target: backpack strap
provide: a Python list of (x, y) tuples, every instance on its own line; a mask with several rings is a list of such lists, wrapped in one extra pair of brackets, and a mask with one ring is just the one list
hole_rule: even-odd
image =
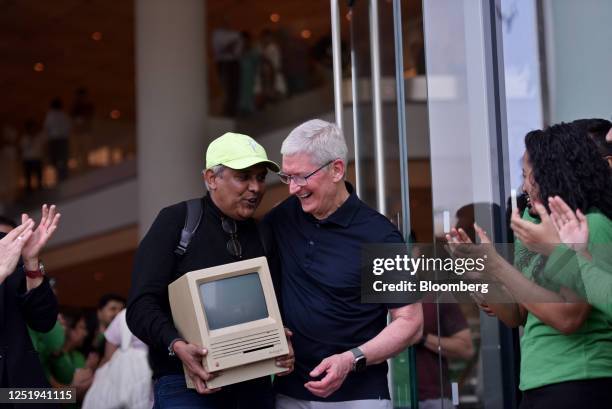
[(186, 253), (192, 237), (200, 225), (203, 213), (202, 200), (200, 199), (192, 199), (185, 202), (187, 206), (187, 209), (184, 227), (181, 232), (181, 238), (174, 252), (177, 256), (182, 256)]

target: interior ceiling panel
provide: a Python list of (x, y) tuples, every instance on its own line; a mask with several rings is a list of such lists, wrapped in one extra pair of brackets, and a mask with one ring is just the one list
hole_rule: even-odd
[[(0, 99), (0, 126), (7, 123), (19, 128), (29, 116), (42, 122), (50, 100), (56, 96), (62, 97), (66, 106), (70, 106), (76, 87), (83, 86), (88, 88), (98, 115), (107, 115), (112, 109), (119, 108), (124, 119), (133, 120), (135, 111), (134, 50), (134, 0), (111, 1), (107, 0), (0, 0), (0, 85), (4, 98)], [(311, 31), (310, 44), (329, 33), (329, 0), (206, 0), (206, 21), (207, 35), (222, 23), (235, 29), (248, 31), (257, 34), (266, 28), (281, 28), (295, 35), (306, 29)], [(403, 4), (408, 5), (405, 17), (413, 16), (420, 12), (420, 1), (404, 0)], [(272, 13), (279, 13), (280, 21), (275, 24), (269, 20)], [(44, 64), (43, 72), (36, 72), (33, 65), (39, 62)], [(94, 32), (103, 33), (99, 42), (91, 39)], [(345, 11), (347, 0), (339, 0)], [(344, 20), (343, 29), (348, 29)]]

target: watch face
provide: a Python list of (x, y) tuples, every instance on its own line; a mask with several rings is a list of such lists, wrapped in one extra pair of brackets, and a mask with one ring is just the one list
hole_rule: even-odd
[(366, 366), (366, 357), (364, 356), (360, 356), (362, 357), (358, 357), (355, 361), (355, 372), (361, 372), (365, 370)]

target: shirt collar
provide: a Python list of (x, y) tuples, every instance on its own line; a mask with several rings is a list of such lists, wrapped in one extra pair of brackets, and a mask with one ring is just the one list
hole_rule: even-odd
[(325, 219), (321, 220), (317, 220), (314, 216), (308, 214), (313, 221), (322, 224), (330, 224), (332, 223), (345, 228), (348, 227), (355, 216), (360, 207), (360, 201), (355, 192), (353, 187), (350, 183), (345, 181), (345, 185), (350, 196), (347, 199), (338, 209)]

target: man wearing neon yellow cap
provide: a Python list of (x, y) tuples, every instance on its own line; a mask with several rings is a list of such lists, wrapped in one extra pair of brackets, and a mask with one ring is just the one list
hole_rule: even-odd
[[(203, 349), (182, 339), (173, 323), (168, 300), (168, 285), (186, 272), (192, 271), (265, 255), (256, 224), (252, 217), (261, 201), (265, 191), (265, 180), (268, 169), (278, 173), (279, 166), (268, 159), (264, 148), (249, 136), (235, 133), (227, 133), (210, 143), (206, 153), (206, 169), (201, 173), (209, 194), (201, 198), (202, 220), (187, 243), (181, 233), (186, 224), (188, 202), (182, 202), (162, 209), (141, 243), (135, 257), (126, 321), (133, 333), (149, 346), (151, 364), (153, 368), (155, 408), (185, 407), (218, 408), (274, 408), (270, 377), (257, 379), (225, 387), (220, 390), (207, 389), (205, 382), (213, 377), (202, 367), (202, 357), (207, 353)], [(293, 353), (276, 361), (278, 365), (288, 368), (287, 373), (293, 371)], [(196, 390), (186, 388), (183, 364), (195, 385)]]

